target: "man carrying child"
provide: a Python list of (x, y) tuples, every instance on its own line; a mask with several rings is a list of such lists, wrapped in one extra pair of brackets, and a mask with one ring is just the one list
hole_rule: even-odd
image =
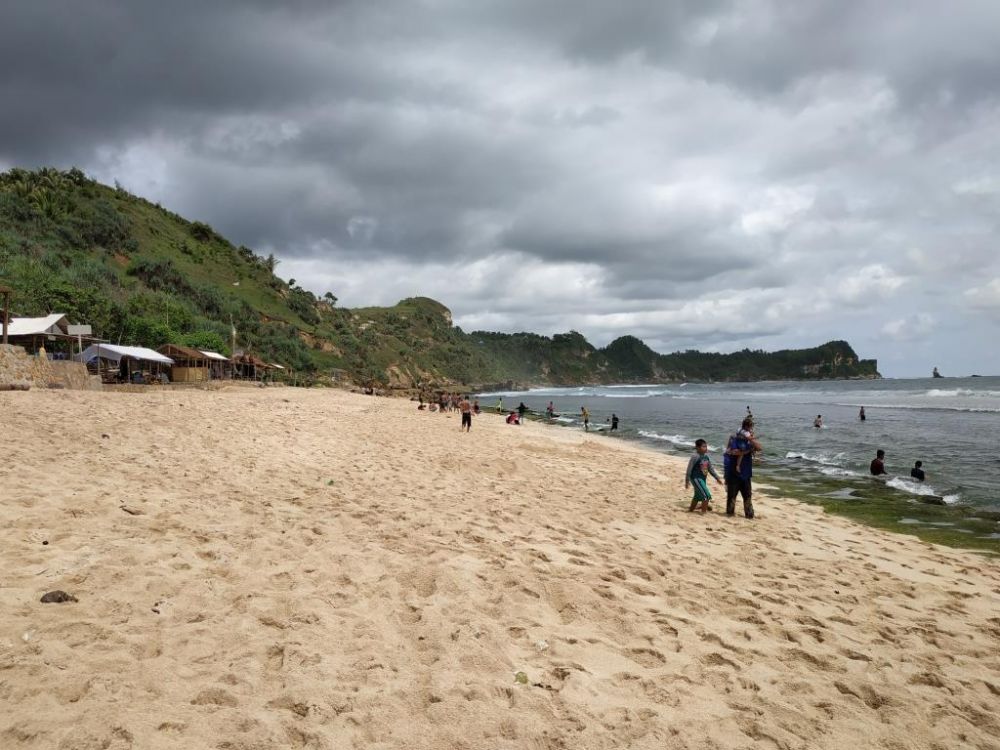
[(724, 475), (727, 495), (726, 512), (728, 516), (735, 516), (735, 501), (737, 494), (742, 495), (744, 514), (747, 519), (754, 519), (754, 510), (752, 502), (752, 474), (753, 454), (763, 449), (753, 434), (754, 426), (753, 420), (748, 418), (744, 419), (740, 431), (729, 437), (724, 455)]

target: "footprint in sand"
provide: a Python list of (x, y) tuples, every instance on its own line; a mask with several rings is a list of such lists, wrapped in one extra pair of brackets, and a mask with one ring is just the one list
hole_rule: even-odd
[(629, 658), (642, 666), (649, 668), (655, 668), (663, 666), (666, 662), (666, 657), (660, 652), (654, 649), (639, 647), (641, 648), (631, 648), (627, 653)]

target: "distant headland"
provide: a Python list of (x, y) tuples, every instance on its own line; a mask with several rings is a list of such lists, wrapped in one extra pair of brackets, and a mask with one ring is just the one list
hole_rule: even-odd
[(0, 283), (12, 288), (11, 305), (15, 315), (41, 316), (60, 312), (72, 322), (89, 325), (96, 340), (154, 348), (175, 344), (234, 355), (234, 348), (280, 364), (307, 384), (343, 380), (376, 387), (599, 384), (679, 381), (706, 382), (786, 379), (879, 378), (876, 360), (861, 360), (846, 341), (833, 341), (814, 348), (768, 352), (747, 350), (726, 354), (685, 351), (660, 355), (634, 336), (624, 336), (599, 349), (575, 331), (548, 337), (531, 333), (466, 332), (454, 325), (450, 311), (440, 303), (425, 297), (408, 298), (391, 307), (340, 308), (333, 292), (317, 295), (275, 274), (279, 260), (231, 243), (206, 224), (189, 220), (124, 190), (100, 184), (76, 169), (11, 170), (0, 175)]

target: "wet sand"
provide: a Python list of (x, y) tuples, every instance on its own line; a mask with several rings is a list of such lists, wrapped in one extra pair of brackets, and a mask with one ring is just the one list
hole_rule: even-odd
[[(0, 748), (456, 748), (1000, 748), (1000, 563), (990, 558), (864, 527), (796, 502), (760, 496), (757, 521), (687, 513), (681, 462), (614, 439), (536, 424), (513, 428), (492, 415), (476, 418), (471, 435), (459, 433), (459, 416), (419, 412), (408, 402), (318, 390), (234, 388), (222, 391), (0, 393), (4, 459), (0, 465)], [(41, 595), (58, 588), (79, 601), (43, 605)]]

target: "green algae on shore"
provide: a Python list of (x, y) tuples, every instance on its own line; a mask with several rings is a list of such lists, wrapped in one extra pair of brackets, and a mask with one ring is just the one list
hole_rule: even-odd
[(862, 481), (846, 485), (842, 479), (818, 480), (812, 476), (807, 484), (797, 481), (794, 475), (777, 476), (760, 471), (767, 484), (777, 489), (777, 495), (821, 506), (829, 512), (875, 527), (916, 536), (925, 541), (948, 546), (982, 551), (1000, 556), (1000, 512), (963, 505), (944, 505), (923, 501), (918, 497), (910, 497), (874, 481)]

